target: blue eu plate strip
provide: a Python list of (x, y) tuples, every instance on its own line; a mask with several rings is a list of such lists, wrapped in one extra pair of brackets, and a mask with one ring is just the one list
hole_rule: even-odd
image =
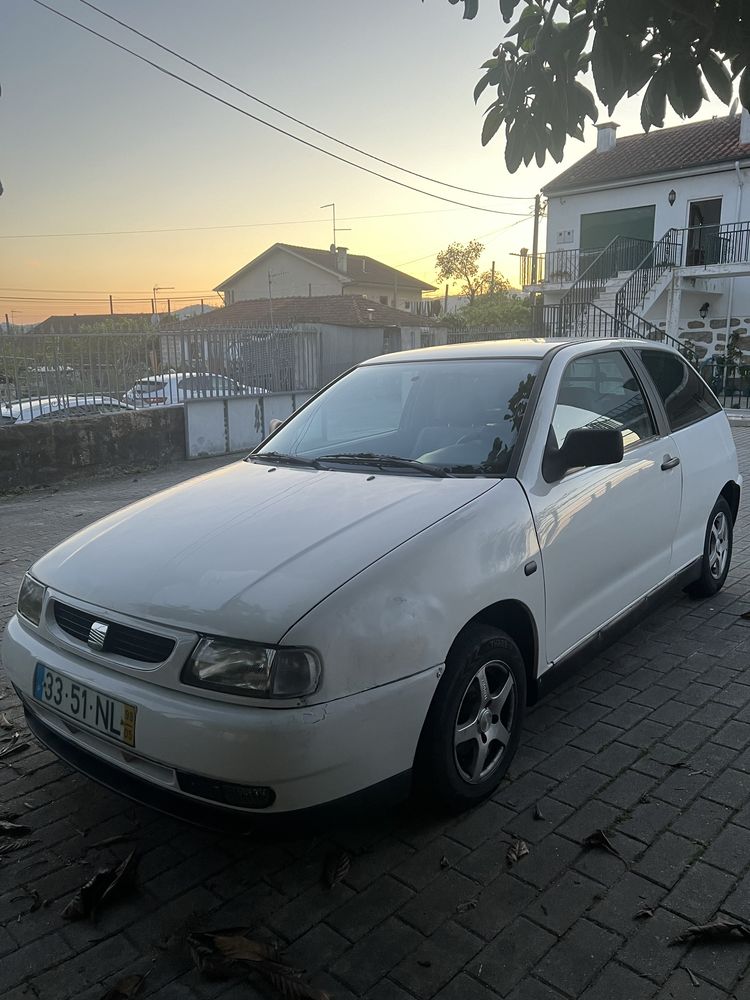
[(34, 676), (34, 698), (41, 701), (45, 674), (45, 668), (43, 664), (37, 663)]

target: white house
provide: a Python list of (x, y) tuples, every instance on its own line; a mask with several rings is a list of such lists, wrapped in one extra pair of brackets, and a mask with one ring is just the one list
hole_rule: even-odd
[(641, 332), (649, 323), (694, 343), (705, 357), (720, 352), (730, 333), (739, 332), (743, 348), (750, 350), (750, 116), (746, 113), (618, 138), (615, 122), (598, 126), (597, 148), (555, 178), (542, 190), (548, 200), (546, 253), (522, 256), (522, 283), (527, 291), (543, 293), (545, 305), (569, 307), (563, 315), (574, 316), (578, 333), (609, 315)]
[(313, 297), (335, 295), (363, 295), (377, 303), (404, 310), (419, 311), (423, 291), (434, 291), (436, 287), (367, 256), (348, 253), (347, 248), (332, 246), (326, 250), (276, 243), (217, 286), (215, 290), (222, 296), (227, 307), (237, 302), (264, 298)]

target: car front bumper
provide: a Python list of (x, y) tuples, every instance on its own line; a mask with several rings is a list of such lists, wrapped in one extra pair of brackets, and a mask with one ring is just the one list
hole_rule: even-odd
[[(438, 666), (374, 689), (319, 705), (291, 708), (256, 707), (227, 703), (153, 685), (146, 680), (103, 668), (41, 639), (13, 617), (8, 625), (2, 647), (3, 663), (24, 704), (31, 730), (58, 755), (81, 770), (126, 795), (174, 814), (176, 801), (222, 808), (237, 815), (296, 812), (340, 800), (410, 771), (422, 727), (441, 671)], [(135, 745), (133, 749), (80, 725), (33, 698), (33, 675), (38, 662), (85, 686), (137, 707)], [(220, 791), (223, 787), (272, 789), (274, 802), (263, 809), (238, 805)]]

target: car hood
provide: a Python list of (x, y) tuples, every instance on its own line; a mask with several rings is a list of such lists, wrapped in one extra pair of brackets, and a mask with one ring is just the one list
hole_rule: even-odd
[(62, 594), (133, 617), (198, 631), (275, 643), (302, 615), (361, 570), (415, 534), (494, 487), (496, 480), (447, 478), (304, 469), (241, 461), (164, 491), (114, 513), (72, 536), (36, 562), (32, 571), (39, 580)]

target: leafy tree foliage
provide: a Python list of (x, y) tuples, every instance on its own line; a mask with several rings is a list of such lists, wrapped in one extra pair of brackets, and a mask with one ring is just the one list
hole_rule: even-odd
[[(642, 93), (641, 120), (644, 130), (663, 126), (667, 101), (681, 118), (694, 118), (710, 90), (727, 105), (731, 102), (737, 83), (740, 103), (750, 110), (750, 3), (746, 0), (499, 0), (500, 14), (510, 29), (483, 67), (484, 72), (474, 91), (475, 101), (490, 87), (498, 94), (487, 109), (481, 139), (485, 146), (504, 126), (506, 164), (511, 173), (534, 159), (541, 167), (548, 153), (559, 163), (569, 136), (582, 141), (587, 118), (596, 123), (598, 112), (595, 98), (584, 77), (591, 69), (596, 96), (611, 114), (623, 97)], [(453, 4), (464, 3), (464, 19), (476, 17), (480, 0), (448, 0)]]
[(490, 294), (483, 294), (476, 297), (474, 301), (446, 317), (446, 323), (457, 329), (475, 328), (475, 327), (508, 331), (528, 328), (531, 322), (531, 310), (527, 302), (508, 294), (507, 289)]
[(446, 282), (460, 282), (460, 293), (468, 298), (472, 303), (479, 290), (481, 281), (479, 269), (479, 259), (485, 248), (483, 244), (476, 240), (472, 240), (464, 245), (458, 242), (451, 243), (446, 249), (439, 252), (436, 258), (436, 276), (439, 283)]

